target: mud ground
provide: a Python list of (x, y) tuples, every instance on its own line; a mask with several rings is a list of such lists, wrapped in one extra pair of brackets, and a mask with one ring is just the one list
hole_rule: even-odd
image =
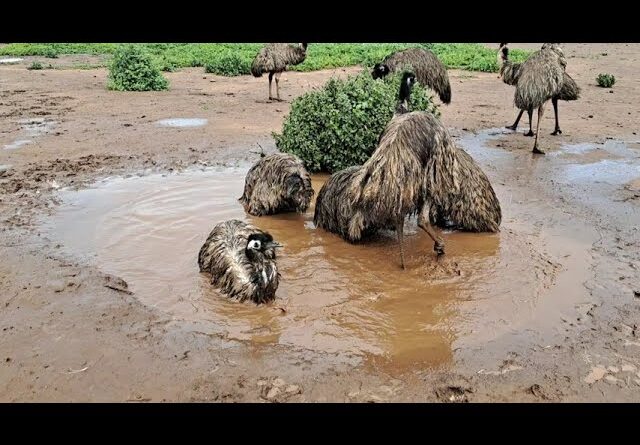
[[(30, 61), (0, 67), (0, 368), (0, 401), (117, 401), (121, 402), (196, 401), (446, 401), (639, 401), (640, 395), (640, 173), (621, 182), (598, 176), (601, 162), (623, 160), (640, 166), (638, 123), (640, 80), (636, 73), (640, 55), (639, 44), (567, 44), (568, 71), (583, 89), (580, 101), (560, 104), (562, 135), (553, 137), (553, 113), (549, 103), (541, 127), (541, 143), (550, 153), (544, 157), (531, 156), (532, 139), (521, 135), (528, 121), (523, 117), (518, 133), (496, 130), (513, 122), (517, 113), (512, 104), (513, 88), (502, 83), (495, 74), (450, 71), (453, 92), (452, 105), (442, 107), (442, 121), (461, 142), (486, 135), (486, 146), (470, 150), (491, 178), (504, 210), (503, 236), (516, 236), (548, 264), (536, 270), (530, 286), (535, 293), (526, 313), (500, 313), (500, 304), (490, 294), (459, 303), (478, 328), (487, 314), (502, 321), (489, 335), (474, 337), (473, 328), (450, 348), (451, 360), (442, 365), (404, 369), (351, 362), (335, 354), (234, 340), (217, 334), (207, 323), (182, 320), (145, 304), (113, 284), (117, 279), (88, 264), (61, 254), (62, 246), (44, 237), (38, 222), (55, 212), (60, 202), (55, 191), (63, 186), (82, 188), (103, 177), (181, 171), (192, 166), (231, 165), (257, 159), (259, 149), (276, 150), (269, 134), (280, 129), (290, 103), (267, 103), (267, 80), (249, 77), (223, 78), (192, 69), (166, 74), (171, 82), (170, 92), (124, 93), (106, 91), (106, 69), (25, 70)], [(288, 101), (333, 76), (357, 72), (359, 67), (310, 73), (284, 73), (281, 92)], [(208, 118), (208, 125), (198, 130), (157, 127), (155, 121), (177, 117)], [(594, 77), (601, 72), (613, 73), (618, 81), (612, 89), (597, 88)], [(606, 143), (621, 143), (626, 147), (622, 155)], [(76, 63), (78, 58), (62, 57), (54, 63)], [(512, 44), (512, 47), (537, 48), (540, 44)], [(584, 165), (594, 167), (580, 177)], [(587, 143), (587, 150), (570, 149)]]

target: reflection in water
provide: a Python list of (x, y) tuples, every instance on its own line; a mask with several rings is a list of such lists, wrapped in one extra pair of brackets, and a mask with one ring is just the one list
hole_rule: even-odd
[[(368, 356), (375, 364), (386, 363), (398, 367), (419, 364), (432, 366), (449, 363), (452, 358), (452, 343), (468, 324), (488, 326), (519, 311), (521, 301), (508, 293), (515, 287), (531, 281), (528, 259), (517, 244), (502, 245), (503, 234), (446, 233), (447, 257), (437, 262), (430, 241), (417, 227), (415, 219), (407, 221), (406, 254), (408, 269), (404, 272), (398, 267), (396, 238), (391, 231), (366, 244), (351, 245), (334, 235), (313, 227), (313, 207), (305, 215), (289, 214), (261, 217), (247, 217), (237, 199), (242, 192), (246, 170), (237, 168), (108, 180), (91, 189), (61, 192), (64, 203), (49, 224), (49, 232), (75, 255), (89, 255), (103, 271), (123, 277), (141, 302), (172, 314), (175, 318), (209, 320), (228, 337), (260, 344), (280, 344), (354, 357)], [(268, 307), (236, 302), (216, 292), (209, 284), (207, 276), (198, 272), (197, 252), (216, 222), (231, 218), (247, 219), (270, 233), (284, 245), (278, 261), (282, 279), (275, 302)], [(494, 295), (493, 309), (501, 306), (493, 320), (486, 320), (486, 314), (460, 313), (459, 303), (472, 299), (481, 300)], [(317, 192), (328, 176), (315, 176), (312, 183)], [(518, 274), (505, 281), (499, 274), (508, 268)], [(530, 305), (532, 292), (520, 292), (520, 298)], [(509, 310), (504, 308), (504, 301), (510, 302)]]

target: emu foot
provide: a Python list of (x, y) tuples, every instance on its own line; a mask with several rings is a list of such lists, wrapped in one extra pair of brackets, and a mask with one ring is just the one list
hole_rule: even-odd
[(434, 250), (436, 253), (438, 258), (444, 255), (445, 251), (444, 246), (445, 248), (444, 243), (440, 242), (436, 242), (434, 245)]
[(530, 130), (526, 133), (524, 133), (524, 136), (531, 137), (535, 136), (534, 132)]
[(509, 125), (511, 126), (506, 126), (505, 128), (510, 130), (515, 131), (517, 130), (517, 126), (513, 125)]
[(550, 134), (556, 136), (554, 135), (562, 134), (562, 132), (560, 128), (557, 128)]
[(541, 150), (536, 146), (535, 145), (532, 151), (535, 154), (545, 154), (545, 152)]

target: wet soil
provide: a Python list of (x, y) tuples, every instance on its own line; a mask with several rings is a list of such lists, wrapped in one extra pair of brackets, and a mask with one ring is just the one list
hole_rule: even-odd
[[(408, 271), (400, 272), (392, 233), (364, 245), (350, 245), (312, 226), (312, 213), (249, 219), (237, 202), (244, 173), (261, 149), (275, 151), (270, 131), (278, 131), (290, 104), (266, 102), (266, 79), (217, 77), (193, 69), (167, 74), (173, 89), (159, 93), (120, 93), (104, 90), (106, 70), (26, 70), (29, 61), (0, 67), (0, 236), (0, 360), (0, 399), (4, 401), (445, 401), (638, 401), (640, 393), (640, 233), (640, 154), (636, 114), (640, 84), (635, 74), (640, 44), (565, 45), (569, 72), (584, 89), (580, 101), (560, 104), (561, 136), (551, 136), (554, 114), (547, 109), (540, 132), (547, 156), (531, 155), (532, 139), (501, 128), (514, 121), (513, 90), (492, 74), (451, 71), (453, 102), (442, 108), (444, 124), (488, 173), (503, 207), (503, 223), (500, 234), (444, 233), (448, 255), (439, 262), (413, 220), (407, 222)], [(275, 303), (265, 307), (234, 303), (210, 288), (195, 266), (196, 251), (216, 221), (230, 217), (245, 218), (272, 232), (285, 246), (281, 261), (284, 278)], [(309, 73), (286, 72), (282, 79), (282, 96), (288, 100), (336, 75), (358, 72), (359, 68)], [(618, 80), (611, 93), (594, 85), (598, 72), (613, 72)], [(318, 175), (313, 182), (317, 190), (327, 176)], [(166, 119), (201, 119), (206, 121), (170, 121)]]

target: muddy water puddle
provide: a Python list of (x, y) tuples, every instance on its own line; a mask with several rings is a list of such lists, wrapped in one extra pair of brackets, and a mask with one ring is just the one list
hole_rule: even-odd
[[(538, 289), (531, 285), (546, 262), (510, 229), (497, 234), (444, 233), (448, 253), (442, 261), (435, 261), (432, 242), (417, 228), (415, 220), (407, 221), (405, 243), (408, 270), (401, 271), (394, 233), (387, 233), (366, 244), (352, 245), (313, 226), (313, 207), (305, 215), (289, 214), (264, 217), (248, 217), (236, 199), (241, 195), (247, 167), (187, 171), (179, 174), (107, 179), (81, 191), (59, 191), (63, 202), (58, 213), (44, 224), (49, 237), (61, 243), (66, 252), (96, 265), (103, 271), (123, 278), (141, 302), (170, 314), (174, 319), (206, 321), (220, 335), (257, 344), (276, 344), (339, 355), (344, 358), (400, 367), (446, 365), (452, 361), (454, 345), (461, 346), (472, 336), (474, 342), (492, 338), (517, 321), (526, 319), (535, 307)], [(215, 291), (197, 267), (197, 252), (216, 222), (232, 218), (248, 220), (268, 231), (285, 246), (278, 261), (282, 279), (274, 304), (263, 306), (236, 302)], [(314, 176), (312, 185), (317, 192), (328, 176)], [(483, 309), (467, 310), (470, 301), (479, 303)]]

